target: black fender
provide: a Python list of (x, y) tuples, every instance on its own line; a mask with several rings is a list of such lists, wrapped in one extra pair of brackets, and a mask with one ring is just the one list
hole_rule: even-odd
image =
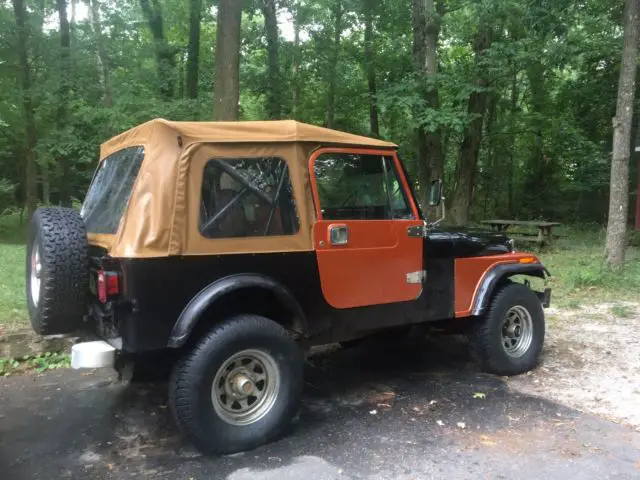
[(514, 263), (512, 264), (499, 264), (495, 266), (484, 275), (477, 290), (472, 307), (471, 314), (475, 316), (481, 315), (486, 309), (492, 297), (496, 287), (504, 279), (516, 275), (527, 275), (537, 277), (544, 280), (550, 275), (547, 269), (540, 263), (524, 264)]
[(274, 294), (283, 305), (301, 325), (302, 329), (306, 332), (306, 318), (302, 309), (294, 296), (287, 287), (272, 278), (259, 274), (234, 274), (215, 281), (203, 289), (194, 297), (190, 301), (181, 313), (172, 330), (168, 343), (168, 348), (179, 348), (185, 343), (203, 313), (215, 302), (231, 292), (250, 287), (256, 287), (268, 290)]

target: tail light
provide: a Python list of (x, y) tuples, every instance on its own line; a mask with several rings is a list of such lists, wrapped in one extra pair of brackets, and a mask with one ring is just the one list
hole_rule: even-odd
[(120, 293), (119, 280), (118, 274), (115, 272), (109, 272), (102, 269), (98, 271), (97, 280), (97, 292), (99, 300), (103, 303), (107, 302), (109, 298), (119, 294)]

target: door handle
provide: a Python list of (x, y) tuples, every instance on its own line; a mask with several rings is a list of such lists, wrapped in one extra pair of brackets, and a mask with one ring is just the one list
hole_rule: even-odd
[(329, 233), (330, 243), (333, 245), (344, 245), (348, 244), (348, 229), (347, 225), (341, 224), (333, 224), (329, 226)]

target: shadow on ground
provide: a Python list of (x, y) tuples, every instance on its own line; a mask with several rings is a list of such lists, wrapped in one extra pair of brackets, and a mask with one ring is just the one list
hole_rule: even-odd
[(430, 478), (638, 478), (640, 474), (640, 435), (625, 427), (538, 398), (512, 393), (503, 379), (478, 373), (468, 361), (465, 345), (454, 337), (415, 345), (392, 348), (370, 345), (348, 350), (337, 349), (317, 354), (308, 360), (303, 406), (294, 431), (279, 441), (250, 452), (217, 458), (201, 457), (176, 431), (167, 406), (166, 385), (126, 386), (116, 383), (111, 373), (58, 371), (38, 377), (24, 376), (0, 380), (0, 465), (8, 478), (171, 478), (288, 479), (378, 478), (401, 479)]

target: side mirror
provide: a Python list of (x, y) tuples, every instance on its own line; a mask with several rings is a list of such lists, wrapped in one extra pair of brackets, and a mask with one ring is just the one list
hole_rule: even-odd
[(431, 207), (435, 207), (439, 206), (442, 200), (443, 194), (443, 183), (442, 179), (437, 179), (432, 181), (429, 193), (429, 204)]

